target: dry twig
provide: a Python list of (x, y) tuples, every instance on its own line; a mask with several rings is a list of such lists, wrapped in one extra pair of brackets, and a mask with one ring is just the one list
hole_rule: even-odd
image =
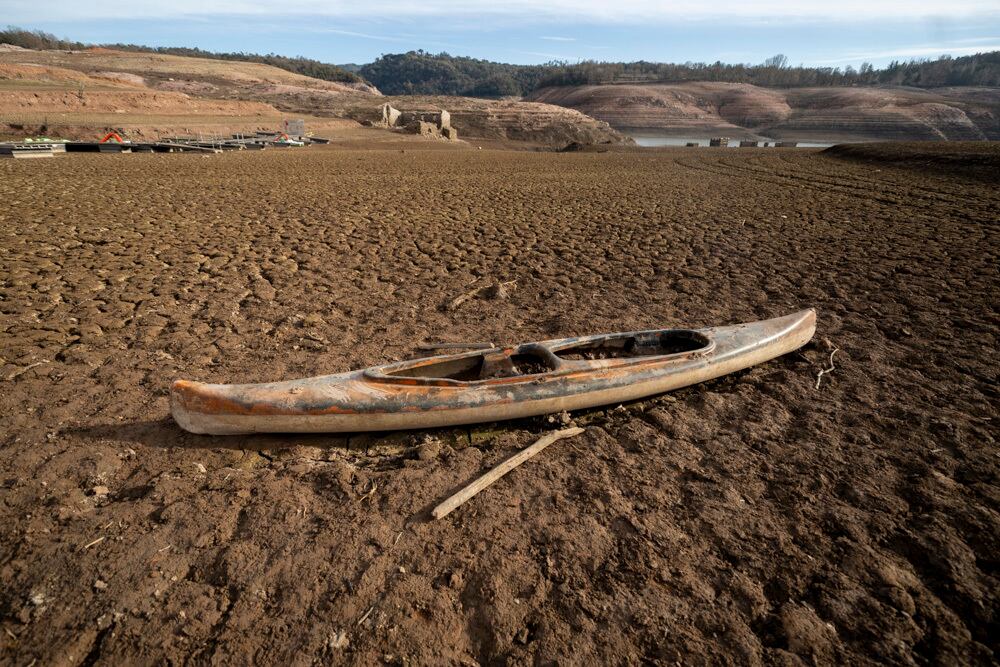
[[(484, 287), (480, 286), (462, 294), (451, 301), (448, 306), (448, 310), (455, 310), (463, 303), (479, 294), (479, 293)], [(476, 283), (475, 279), (472, 283)]]
[(44, 361), (36, 362), (24, 367), (13, 372), (7, 377), (7, 381), (11, 381), (23, 374), (34, 368), (51, 362), (47, 360), (42, 360)]
[(367, 500), (371, 498), (377, 489), (377, 483), (372, 479), (370, 489), (358, 499), (359, 502)]
[(839, 348), (835, 348), (831, 351), (829, 360), (830, 366), (828, 369), (821, 369), (817, 376), (817, 380), (815, 388), (818, 390), (820, 387), (821, 381), (823, 376), (834, 371), (835, 370), (835, 366), (833, 362), (833, 358), (836, 352), (839, 351)]
[(106, 539), (106, 536), (102, 536), (85, 545), (80, 550), (85, 550), (89, 548), (98, 544)]
[(376, 607), (374, 605), (369, 608), (367, 612), (360, 618), (356, 625), (360, 626), (370, 616)]

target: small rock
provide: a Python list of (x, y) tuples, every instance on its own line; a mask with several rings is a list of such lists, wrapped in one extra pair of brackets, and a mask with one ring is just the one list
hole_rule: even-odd
[(435, 459), (440, 455), (442, 448), (441, 442), (435, 439), (430, 439), (419, 446), (417, 453), (418, 459), (422, 461), (429, 461)]
[(911, 595), (905, 590), (896, 586), (890, 586), (884, 588), (882, 592), (890, 604), (897, 609), (911, 616), (916, 612), (916, 607), (915, 602)]
[(198, 462), (194, 464), (199, 473), (205, 474), (207, 473), (207, 469), (206, 468), (202, 463)]
[(330, 636), (327, 642), (328, 647), (332, 649), (343, 649), (349, 647), (349, 640), (346, 634), (343, 630), (340, 630)]
[(322, 317), (319, 313), (312, 313), (304, 318), (302, 322), (304, 326), (321, 326), (325, 323)]
[(448, 586), (452, 588), (459, 588), (462, 584), (462, 576), (456, 572), (452, 572), (448, 577)]
[(398, 569), (399, 573), (402, 574), (406, 574), (406, 568), (402, 566), (401, 565)]
[(510, 297), (510, 293), (504, 283), (495, 283), (484, 289), (483, 294), (486, 298), (506, 300)]
[(102, 485), (98, 485), (91, 489), (91, 494), (95, 496), (100, 497), (106, 496), (110, 493), (110, 489), (106, 486)]
[(514, 639), (517, 643), (522, 644), (527, 644), (529, 637), (529, 632), (527, 628), (522, 628), (516, 635)]
[(95, 590), (103, 591), (103, 590), (107, 589), (107, 583), (102, 580), (98, 579), (94, 582), (93, 586)]
[(29, 599), (32, 605), (37, 607), (43, 605), (46, 600), (45, 594), (39, 592), (35, 592), (31, 594)]

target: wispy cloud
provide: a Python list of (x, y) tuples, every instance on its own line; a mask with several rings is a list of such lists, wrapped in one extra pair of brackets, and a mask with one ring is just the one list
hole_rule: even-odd
[(386, 0), (376, 3), (362, 3), (345, 0), (285, 0), (276, 3), (269, 0), (119, 0), (93, 0), (85, 3), (78, 0), (3, 0), (4, 22), (91, 20), (94, 16), (113, 16), (117, 19), (140, 18), (177, 18), (187, 16), (305, 16), (368, 19), (394, 19), (420, 17), (513, 17), (523, 22), (552, 21), (627, 23), (655, 21), (668, 22), (726, 17), (732, 19), (830, 20), (861, 21), (881, 18), (902, 20), (938, 17), (949, 20), (968, 15), (1000, 15), (1000, 5), (994, 0), (840, 0), (836, 2), (769, 0), (624, 0), (612, 3), (602, 0), (509, 0), (503, 3), (492, 0)]
[(424, 47), (461, 48), (459, 44), (403, 34), (398, 35), (378, 34), (317, 26), (298, 27), (298, 30), (315, 34), (332, 34), (363, 39), (396, 43), (413, 44), (417, 42)]
[(577, 40), (571, 37), (553, 36), (542, 36), (541, 39), (544, 40), (558, 42), (573, 42)]
[(1000, 41), (989, 43), (985, 40), (975, 39), (977, 40), (960, 40), (959, 43), (982, 42), (975, 46), (957, 46), (953, 44), (931, 44), (880, 50), (862, 51), (845, 54), (841, 57), (814, 60), (818, 64), (834, 65), (842, 63), (848, 63), (868, 61), (875, 61), (893, 58), (903, 59), (933, 57), (944, 55), (959, 56), (1000, 50)]
[(544, 58), (551, 60), (572, 62), (578, 62), (582, 60), (582, 58), (575, 56), (570, 56), (562, 54), (557, 54), (544, 52), (530, 51), (524, 51), (518, 50), (512, 52), (520, 54)]
[(412, 38), (391, 36), (392, 35), (378, 35), (361, 32), (338, 29), (318, 27), (305, 27), (304, 30), (308, 32), (334, 34), (372, 40), (396, 42), (408, 42), (413, 41)]

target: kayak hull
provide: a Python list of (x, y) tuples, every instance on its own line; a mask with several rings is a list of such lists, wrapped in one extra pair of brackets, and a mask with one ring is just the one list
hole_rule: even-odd
[[(436, 357), (332, 375), (282, 382), (242, 385), (219, 385), (178, 380), (171, 388), (171, 413), (178, 424), (187, 431), (202, 434), (298, 433), (384, 431), (431, 428), (514, 419), (632, 401), (720, 377), (778, 357), (804, 345), (814, 335), (816, 315), (811, 309), (776, 319), (739, 325), (692, 330), (658, 330), (555, 340), (502, 349)], [(533, 361), (547, 365), (540, 371), (470, 380), (464, 375), (496, 363), (509, 368), (512, 359), (521, 365)], [(616, 358), (580, 359), (577, 350), (600, 353), (607, 345), (637, 349), (640, 353)], [(669, 353), (645, 355), (643, 345), (682, 338), (694, 349), (676, 352), (666, 348), (654, 348)]]

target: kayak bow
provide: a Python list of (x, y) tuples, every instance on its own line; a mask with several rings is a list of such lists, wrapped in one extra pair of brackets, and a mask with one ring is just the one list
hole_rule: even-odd
[(274, 383), (227, 385), (177, 380), (171, 388), (171, 413), (179, 425), (190, 432), (205, 434), (242, 434), (268, 432), (355, 432), (429, 428), (518, 418), (631, 401), (715, 378), (779, 357), (804, 345), (814, 335), (816, 315), (812, 308), (786, 316), (764, 321), (721, 327), (653, 330), (550, 340), (510, 347), (411, 360), (344, 373)]

